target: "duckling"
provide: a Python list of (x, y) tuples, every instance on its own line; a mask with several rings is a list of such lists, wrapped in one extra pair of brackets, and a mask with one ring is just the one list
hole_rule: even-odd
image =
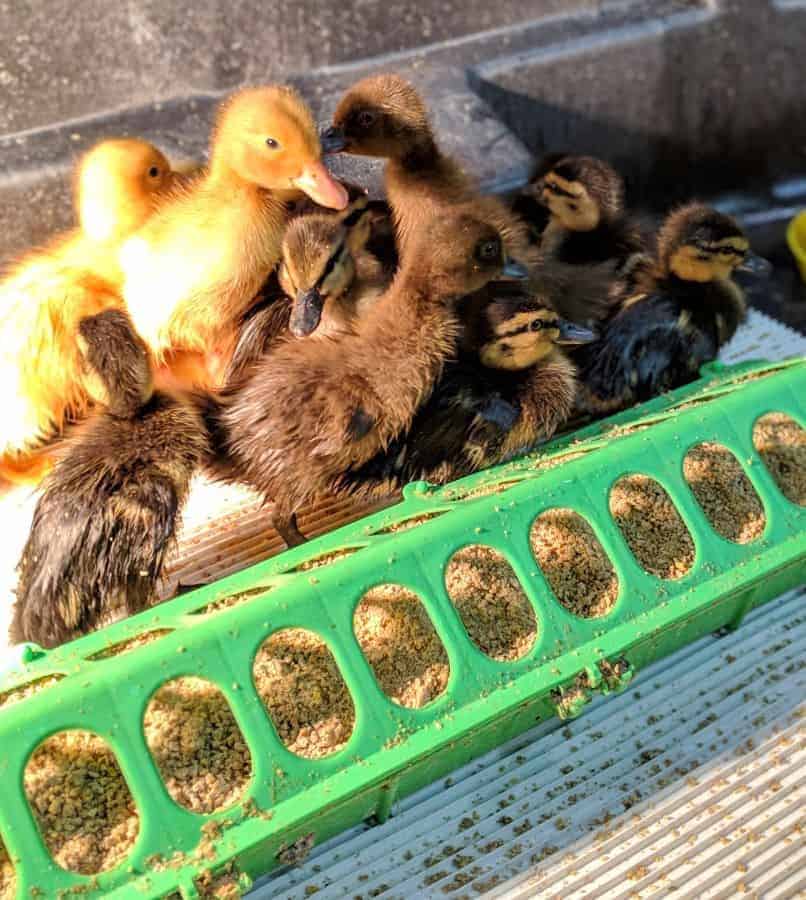
[(414, 86), (396, 74), (383, 74), (366, 78), (354, 85), (339, 101), (331, 126), (322, 135), (323, 148), (327, 151), (386, 158), (385, 187), (392, 212), (399, 253), (416, 240), (424, 224), (440, 213), (463, 202), (472, 202), (480, 215), (488, 219), (502, 235), (507, 251), (528, 264), (530, 251), (527, 228), (501, 198), (481, 194), (475, 181), (465, 173), (456, 161), (441, 151), (434, 136), (425, 104)]
[(691, 203), (669, 214), (659, 233), (655, 264), (639, 273), (638, 292), (623, 298), (619, 311), (603, 325), (598, 341), (580, 349), (575, 357), (580, 373), (579, 409), (588, 414), (608, 413), (645, 400), (696, 379), (701, 365), (716, 358), (719, 349), (730, 339), (745, 316), (746, 304), (743, 291), (733, 279), (734, 272), (745, 269), (765, 275), (770, 264), (750, 252), (748, 239), (734, 219), (700, 203)]
[(373, 215), (365, 193), (361, 190), (354, 198), (346, 210), (339, 214), (311, 213), (294, 218), (285, 233), (278, 275), (278, 286), (285, 294), (251, 313), (241, 328), (235, 352), (229, 366), (225, 383), (230, 383), (246, 371), (251, 364), (289, 336), (305, 337), (315, 331), (321, 336), (342, 334), (353, 330), (355, 322), (382, 293), (390, 281), (380, 261), (365, 249), (370, 235)]
[(122, 310), (108, 310), (81, 321), (78, 340), (87, 363), (107, 395), (106, 410), (92, 418), (67, 442), (36, 506), (31, 532), (19, 563), (19, 581), (11, 631), (14, 642), (31, 641), (51, 648), (94, 628), (105, 615), (121, 604), (129, 615), (142, 610), (151, 599), (194, 472), (206, 451), (206, 433), (200, 416), (192, 405), (154, 391), (148, 351)]
[(501, 236), (493, 224), (462, 208), (437, 218), (402, 255), (401, 268), (389, 289), (357, 321), (355, 331), (334, 338), (315, 333), (306, 339), (284, 343), (254, 366), (245, 382), (224, 391), (205, 412), (218, 456), (224, 458), (233, 474), (275, 501), (274, 525), (290, 547), (304, 540), (296, 525), (296, 510), (303, 504), (330, 490), (344, 472), (367, 461), (409, 427), (416, 411), (429, 396), (447, 361), (454, 355), (460, 325), (456, 309), (459, 298), (500, 277), (526, 277), (525, 268), (506, 257)]
[(271, 86), (243, 89), (224, 102), (218, 112), (212, 140), (210, 166), (185, 190), (171, 198), (121, 250), (120, 258), (125, 277), (123, 292), (133, 322), (159, 363), (177, 351), (207, 354), (211, 348), (226, 347), (234, 340), (233, 331), (279, 260), (283, 233), (289, 217), (289, 203), (304, 193), (323, 206), (342, 210), (349, 200), (343, 187), (331, 177), (321, 160), (320, 142), (311, 113), (301, 97), (290, 87)]
[(580, 344), (594, 339), (594, 332), (562, 319), (553, 309), (515, 295), (496, 299), (484, 309), (475, 353), (463, 353), (457, 361), (449, 364), (430, 398), (418, 411), (409, 430), (365, 464), (346, 473), (339, 485), (349, 485), (352, 492), (372, 495), (393, 490), (414, 479), (441, 483), (502, 462), (550, 438), (570, 416), (576, 391), (576, 370), (562, 351), (562, 346)]
[[(325, 151), (386, 158), (385, 186), (401, 254), (422, 229), (425, 222), (439, 211), (461, 202), (469, 202), (501, 231), (507, 251), (528, 266), (531, 275), (525, 296), (535, 296), (573, 321), (594, 320), (602, 315), (598, 309), (606, 307), (612, 274), (597, 267), (548, 266), (530, 236), (528, 226), (503, 198), (481, 194), (475, 181), (464, 172), (457, 162), (440, 150), (433, 134), (424, 102), (414, 87), (397, 75), (388, 74), (369, 77), (357, 83), (340, 99), (331, 126), (323, 132), (322, 140)], [(482, 297), (486, 303), (493, 297), (489, 286)]]
[(640, 229), (624, 210), (624, 181), (608, 163), (593, 157), (554, 154), (545, 158), (533, 173), (532, 192), (547, 208), (549, 215), (540, 239), (540, 257), (534, 276), (563, 313), (575, 320), (593, 324), (607, 317), (628, 283), (648, 261)]
[(49, 464), (47, 457), (37, 456), (36, 449), (63, 430), (66, 421), (83, 416), (94, 399), (74, 340), (78, 321), (107, 308), (123, 306), (119, 291), (121, 275), (115, 256), (120, 242), (147, 220), (174, 185), (171, 167), (162, 153), (147, 142), (135, 139), (106, 140), (92, 149), (79, 161), (75, 181), (75, 201), (79, 225), (12, 264), (0, 286), (0, 378), (9, 397), (0, 428), (0, 473), (11, 481), (37, 480)]

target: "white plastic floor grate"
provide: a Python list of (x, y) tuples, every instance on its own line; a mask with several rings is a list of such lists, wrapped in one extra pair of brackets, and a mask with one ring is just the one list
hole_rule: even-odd
[(696, 897), (790, 896), (806, 876), (806, 848), (802, 830), (806, 822), (806, 730), (802, 716), (806, 708), (806, 592), (792, 592), (751, 615), (738, 631), (723, 638), (708, 637), (643, 671), (623, 695), (595, 700), (583, 717), (570, 723), (548, 722), (400, 804), (385, 825), (358, 829), (315, 850), (302, 867), (275, 875), (253, 892), (253, 900), (296, 900), (316, 894), (317, 900), (384, 898), (388, 900), (439, 897), (562, 898), (577, 897), (616, 898), (660, 896), (675, 890)]

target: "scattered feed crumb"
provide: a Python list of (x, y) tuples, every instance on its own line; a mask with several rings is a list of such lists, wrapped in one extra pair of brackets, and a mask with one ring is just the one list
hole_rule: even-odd
[(609, 501), (610, 511), (637, 561), (647, 571), (661, 578), (670, 579), (680, 578), (687, 573), (693, 564), (695, 552), (691, 536), (668, 495), (658, 482), (646, 475), (630, 475), (620, 479), (611, 490)]
[(806, 431), (788, 415), (781, 413), (770, 413), (761, 417), (756, 421), (753, 432), (754, 445), (781, 491), (790, 501), (801, 506), (806, 506)]
[(197, 610), (193, 611), (192, 615), (203, 615), (212, 613), (227, 609), (240, 604), (256, 596), (265, 594), (272, 589), (272, 586), (260, 586), (229, 595), (214, 601)]
[(375, 534), (397, 533), (409, 530), (443, 515), (445, 511), (424, 514), (407, 518), (378, 530)]
[(140, 647), (149, 644), (158, 639), (172, 632), (172, 629), (155, 629), (138, 635), (123, 641), (116, 643), (111, 646), (88, 657), (89, 660), (96, 661), (122, 655)]
[(16, 874), (9, 855), (2, 840), (0, 838), (0, 896), (1, 900), (11, 900), (16, 894)]
[(337, 550), (327, 553), (306, 561), (289, 570), (289, 572), (299, 572), (315, 570), (336, 561), (352, 555), (362, 548), (354, 547)]
[(457, 551), (451, 559), (445, 574), (446, 589), (473, 643), (486, 655), (498, 661), (521, 659), (532, 647), (536, 639), (537, 625), (533, 609), (511, 566), (502, 554), (492, 548), (481, 545), (472, 545)]
[(752, 484), (734, 455), (724, 446), (711, 442), (706, 442), (689, 450), (684, 460), (684, 475), (697, 500), (714, 529), (724, 538), (742, 544), (756, 540), (762, 533), (766, 523), (764, 509)]
[(13, 705), (37, 693), (51, 685), (56, 683), (61, 680), (64, 676), (60, 674), (54, 674), (45, 676), (17, 687), (0, 695), (0, 708)]
[(449, 676), (449, 661), (445, 650), (420, 600), (415, 594), (399, 585), (385, 584), (372, 589), (365, 594), (354, 613), (354, 633), (382, 689), (394, 702), (409, 708), (421, 708), (444, 692)]
[(556, 508), (544, 512), (535, 520), (530, 533), (530, 541), (533, 554), (557, 599), (573, 614), (586, 618), (606, 615), (614, 606), (618, 593), (618, 579), (612, 564), (587, 521), (572, 509)]
[(263, 643), (256, 656), (253, 671), (255, 686), (283, 743), (293, 752), (305, 758), (319, 758), (330, 755), (345, 746), (353, 731), (355, 715), (352, 699), (331, 653), (324, 641), (313, 632), (298, 627), (275, 632)]
[(144, 716), (144, 730), (147, 743), (169, 793), (176, 803), (193, 812), (207, 814), (226, 808), (237, 801), (251, 777), (252, 767), (251, 755), (225, 696), (217, 686), (205, 679), (191, 676), (184, 676), (163, 684), (150, 700)]
[(29, 760), (24, 773), (25, 791), (46, 846), (57, 863), (67, 870), (83, 874), (92, 874), (109, 869), (118, 864), (132, 848), (139, 832), (139, 816), (133, 800), (111, 748), (98, 736), (89, 732), (73, 730), (58, 733), (40, 744)]
[(202, 900), (238, 900), (242, 895), (239, 884), (239, 875), (236, 869), (231, 865), (223, 871), (215, 874), (207, 870), (200, 876), (194, 882)]

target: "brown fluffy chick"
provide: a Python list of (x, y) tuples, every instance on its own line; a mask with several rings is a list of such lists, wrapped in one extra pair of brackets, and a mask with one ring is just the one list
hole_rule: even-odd
[(109, 310), (80, 322), (79, 339), (86, 363), (106, 397), (106, 410), (88, 421), (64, 447), (36, 505), (31, 532), (19, 563), (19, 580), (11, 630), (14, 642), (30, 641), (50, 648), (94, 629), (105, 618), (121, 608), (130, 615), (142, 610), (152, 598), (193, 474), (205, 454), (207, 439), (203, 423), (194, 406), (153, 390), (148, 352), (123, 311)]
[(701, 365), (715, 359), (720, 349), (733, 335), (746, 314), (744, 292), (732, 277), (736, 271), (744, 268), (762, 275), (769, 271), (769, 263), (751, 253), (746, 235), (734, 219), (697, 202), (670, 213), (659, 233), (657, 257), (653, 265), (641, 271), (636, 292), (625, 299), (616, 313), (604, 324), (597, 341), (579, 350), (575, 356), (580, 372), (579, 408), (585, 413), (597, 415), (610, 413), (687, 383), (698, 377)]
[(117, 253), (121, 241), (150, 217), (174, 182), (168, 160), (152, 145), (136, 138), (103, 141), (86, 153), (78, 163), (75, 179), (75, 203), (79, 226), (57, 237), (10, 265), (0, 285), (0, 378), (7, 396), (0, 427), (0, 474), (12, 481), (36, 480), (42, 467), (33, 459), (36, 449), (61, 432), (67, 421), (84, 416), (94, 400), (76, 344), (76, 330), (80, 319), (111, 307), (122, 307)]
[(349, 207), (343, 213), (307, 213), (292, 220), (284, 236), (278, 282), (284, 296), (273, 298), (251, 314), (242, 326), (226, 379), (230, 383), (243, 375), (253, 363), (291, 335), (300, 338), (315, 333), (334, 336), (352, 331), (356, 321), (383, 292), (391, 281), (380, 261), (366, 250), (374, 214), (368, 203), (365, 192), (355, 194)]
[(455, 160), (441, 151), (436, 141), (425, 104), (414, 86), (394, 73), (367, 77), (351, 87), (338, 103), (332, 126), (321, 136), (325, 152), (343, 152), (386, 159), (385, 188), (392, 211), (399, 251), (402, 255), (410, 244), (418, 240), (424, 224), (459, 203), (471, 202), (477, 213), (496, 227), (504, 239), (506, 251), (528, 265), (530, 250), (526, 226), (499, 197), (481, 195), (475, 180), (466, 174)]
[(502, 276), (509, 265), (501, 237), (493, 225), (462, 209), (440, 217), (423, 230), (418, 243), (404, 253), (400, 270), (391, 286), (357, 323), (356, 331), (335, 339), (315, 334), (304, 340), (287, 342), (258, 362), (242, 385), (234, 386), (210, 404), (207, 414), (218, 456), (226, 459), (235, 478), (245, 481), (275, 501), (275, 525), (290, 546), (305, 539), (296, 526), (295, 513), (302, 505), (331, 490), (343, 472), (366, 461), (409, 427), (416, 411), (429, 396), (446, 362), (454, 355), (460, 326), (456, 309), (459, 298)]

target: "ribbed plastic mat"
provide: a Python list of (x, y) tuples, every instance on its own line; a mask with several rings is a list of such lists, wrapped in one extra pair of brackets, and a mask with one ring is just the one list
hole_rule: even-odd
[(315, 850), (302, 867), (275, 875), (252, 893), (255, 900), (303, 897), (402, 900), (422, 897), (599, 898), (662, 896), (674, 890), (696, 897), (791, 897), (806, 885), (806, 845), (803, 838), (806, 761), (806, 670), (806, 592), (790, 593), (752, 614), (738, 631), (721, 638), (709, 637), (642, 671), (624, 694), (595, 701), (582, 717), (570, 723), (550, 721), (402, 803), (385, 825), (356, 830)]

